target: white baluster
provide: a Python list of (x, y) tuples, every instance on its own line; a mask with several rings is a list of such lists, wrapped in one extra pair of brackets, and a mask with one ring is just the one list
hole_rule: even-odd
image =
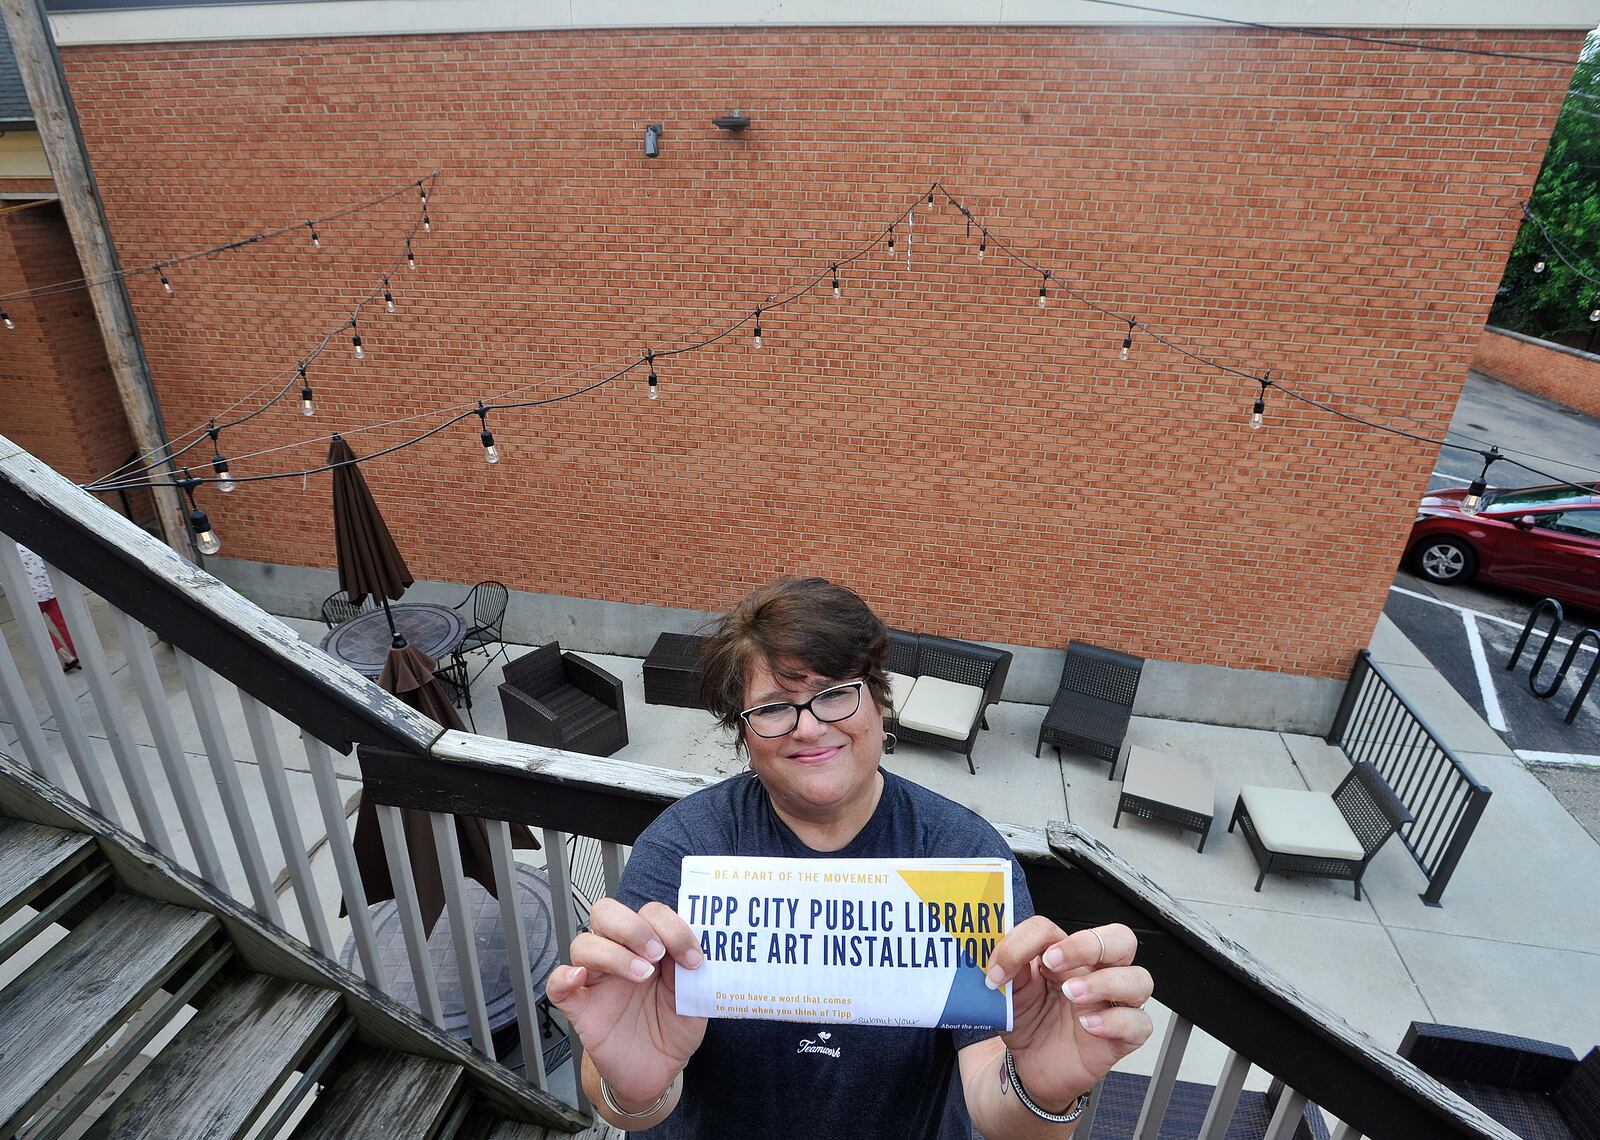
[(457, 836), (456, 817), (445, 813), (428, 812), (436, 852), (439, 863), (447, 910), (450, 917), (452, 940), (463, 999), (474, 1043), (480, 1052), (491, 1060), (496, 1059), (488, 1019), (474, 936), (474, 916), (467, 904), (463, 866)]
[(363, 975), (375, 987), (384, 988), (384, 980), (376, 950), (376, 943), (342, 799), (334, 760), (327, 746), (305, 731), (303, 741), (327, 836), (327, 840), (342, 890)]
[(526, 931), (520, 907), (520, 886), (509, 826), (505, 821), (487, 820), (490, 849), (516, 1006), (525, 1077), (541, 1089), (547, 1088), (547, 1078), (538, 1021), (538, 1002), (533, 993), (532, 969)]
[(407, 949), (420, 1009), (428, 1020), (442, 1028), (443, 1016), (421, 911), (400, 809), (389, 805), (377, 805), (376, 809), (403, 934)]

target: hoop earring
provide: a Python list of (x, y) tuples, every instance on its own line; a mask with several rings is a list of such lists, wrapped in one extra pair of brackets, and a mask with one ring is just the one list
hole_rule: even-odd
[(884, 735), (884, 749), (885, 753), (894, 754), (897, 743), (897, 738), (894, 733), (886, 731)]

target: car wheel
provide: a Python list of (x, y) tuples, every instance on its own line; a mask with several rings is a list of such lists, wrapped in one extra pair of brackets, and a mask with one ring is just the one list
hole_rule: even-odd
[(1424, 540), (1414, 548), (1412, 559), (1414, 568), (1426, 580), (1440, 584), (1461, 584), (1469, 581), (1477, 574), (1478, 558), (1471, 546), (1457, 538), (1440, 536)]

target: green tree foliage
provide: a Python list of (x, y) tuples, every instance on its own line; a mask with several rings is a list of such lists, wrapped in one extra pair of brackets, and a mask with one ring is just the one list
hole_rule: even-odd
[[(1531, 220), (1523, 221), (1490, 315), (1490, 323), (1526, 334), (1583, 346), (1592, 330), (1588, 315), (1600, 305), (1600, 287), (1586, 281), (1580, 273), (1600, 281), (1600, 33), (1599, 29), (1587, 38), (1566, 99), (1558, 118), (1530, 205), (1550, 236), (1548, 240)], [(1568, 266), (1550, 245), (1552, 240), (1576, 269)], [(1540, 261), (1546, 263), (1543, 272), (1534, 272)]]

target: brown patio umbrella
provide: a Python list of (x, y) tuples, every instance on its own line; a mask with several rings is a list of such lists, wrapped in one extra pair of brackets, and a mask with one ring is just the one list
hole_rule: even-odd
[(374, 500), (350, 446), (340, 435), (332, 438), (327, 463), (334, 466), (332, 472), (334, 525), (340, 586), (353, 603), (359, 604), (369, 594), (379, 599), (387, 613), (389, 599), (398, 599), (414, 581)]
[[(378, 685), (448, 729), (463, 730), (462, 722), (434, 675), (437, 662), (398, 636), (389, 651)], [(402, 808), (402, 821), (425, 927), (430, 933), (444, 905), (442, 874), (437, 860), (431, 825), (425, 812)], [(364, 799), (359, 809), (353, 843), (367, 906), (396, 897), (374, 806)], [(457, 817), (457, 838), (465, 875), (478, 882), (492, 895), (496, 894), (487, 824), (482, 818)], [(513, 848), (537, 851), (540, 845), (525, 825), (511, 824)]]

